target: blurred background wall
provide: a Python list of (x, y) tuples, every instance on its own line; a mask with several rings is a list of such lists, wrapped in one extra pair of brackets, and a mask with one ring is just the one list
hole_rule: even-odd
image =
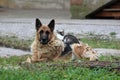
[(96, 9), (104, 4), (105, 4), (110, 1), (112, 0), (0, 0), (0, 8), (15, 9), (42, 9), (46, 10), (44, 9), (50, 9), (48, 10), (53, 9), (53, 10), (58, 9), (58, 10), (61, 9), (59, 10), (67, 11), (71, 14), (71, 18), (79, 18), (77, 19), (82, 18), (80, 19), (85, 18), (85, 16)]
[(86, 5), (86, 6), (94, 8), (100, 6), (100, 5), (105, 3), (111, 0), (0, 0), (0, 7), (9, 8), (20, 8), (27, 9), (25, 8), (40, 9), (70, 9), (70, 5)]
[(17, 8), (28, 9), (32, 9), (30, 8), (35, 9), (69, 9), (70, 7), (70, 1), (68, 0), (0, 0), (0, 5), (1, 7), (10, 8)]

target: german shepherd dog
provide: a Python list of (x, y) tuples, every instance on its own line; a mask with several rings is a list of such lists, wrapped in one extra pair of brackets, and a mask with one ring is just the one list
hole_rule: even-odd
[(30, 62), (29, 63), (33, 62), (37, 62), (50, 61), (56, 60), (61, 54), (61, 53), (64, 49), (64, 45), (63, 41), (57, 38), (54, 32), (55, 22), (55, 21), (53, 18), (48, 25), (42, 25), (41, 21), (37, 18), (36, 19), (36, 23), (35, 27), (36, 29), (36, 33), (35, 38), (31, 46), (31, 50), (33, 54), (31, 58), (29, 56), (26, 61), (26, 62)]

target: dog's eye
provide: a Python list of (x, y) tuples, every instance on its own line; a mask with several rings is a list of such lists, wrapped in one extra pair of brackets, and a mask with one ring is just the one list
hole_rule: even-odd
[(41, 30), (40, 33), (41, 34), (45, 31)]
[(46, 31), (46, 34), (49, 34), (49, 31)]

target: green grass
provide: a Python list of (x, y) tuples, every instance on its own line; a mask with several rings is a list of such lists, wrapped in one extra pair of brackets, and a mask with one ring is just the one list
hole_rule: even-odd
[[(96, 68), (92, 69), (83, 67), (78, 67), (72, 66), (72, 65), (68, 67), (60, 66), (47, 66), (45, 65), (49, 63), (44, 63), (28, 64), (24, 64), (20, 66), (19, 64), (19, 62), (21, 62), (25, 60), (27, 56), (22, 56), (18, 57), (14, 56), (13, 57), (7, 58), (0, 58), (0, 80), (120, 80), (120, 72), (112, 71), (108, 70), (110, 69), (104, 68)], [(115, 61), (115, 59), (111, 56), (109, 57), (100, 57), (100, 60), (110, 60)], [(15, 68), (13, 68), (17, 66), (19, 66), (21, 67), (17, 69)], [(63, 62), (59, 63), (57, 64), (63, 64)], [(13, 66), (13, 67), (9, 67), (7, 66)], [(120, 60), (118, 56), (119, 62)], [(6, 68), (4, 67), (8, 67), (8, 68)]]
[[(7, 58), (0, 58), (0, 80), (120, 80), (120, 72), (118, 71), (119, 72), (114, 71), (110, 71), (109, 68), (94, 68), (94, 69), (82, 67), (76, 67), (70, 64), (71, 65), (67, 67), (61, 66), (47, 66), (47, 64), (52, 64), (50, 63), (44, 63), (26, 64), (22, 64), (20, 65), (21, 62), (25, 61), (28, 55), (24, 55), (26, 56), (14, 56)], [(120, 40), (109, 40), (99, 39), (101, 40), (94, 38), (82, 38), (81, 41), (85, 43), (87, 43), (94, 48), (109, 48), (120, 49)], [(6, 36), (8, 37), (0, 37), (0, 44), (1, 46), (5, 46), (15, 48), (26, 50), (28, 50), (30, 45), (32, 41), (33, 40), (24, 40), (18, 39), (18, 38), (14, 36), (10, 37)], [(106, 56), (102, 56), (98, 59), (101, 61), (120, 61), (120, 56), (114, 57), (116, 56), (112, 56), (104, 57)], [(59, 63), (60, 65), (65, 64), (62, 62), (56, 62)], [(52, 63), (57, 63), (55, 62), (54, 62)]]
[(93, 39), (87, 38), (81, 38), (81, 41), (88, 44), (89, 45), (94, 48), (106, 48), (111, 49), (109, 48), (114, 49), (120, 49), (120, 40), (109, 40), (99, 39), (91, 38)]
[(12, 48), (25, 50), (29, 50), (30, 44), (31, 44), (33, 40), (28, 40), (20, 39), (15, 36), (0, 36), (0, 46), (8, 47)]
[(1, 69), (0, 72), (1, 76), (0, 74), (0, 80), (120, 80), (120, 78), (118, 74), (117, 76), (115, 72), (111, 72), (105, 69), (95, 69), (91, 70), (87, 68), (83, 68), (75, 67), (77, 68), (70, 67), (66, 69), (59, 69), (59, 68), (55, 70), (52, 68), (46, 69), (48, 70), (40, 71), (31, 71), (22, 69), (16, 70), (13, 69), (12, 71), (12, 69), (10, 70)]

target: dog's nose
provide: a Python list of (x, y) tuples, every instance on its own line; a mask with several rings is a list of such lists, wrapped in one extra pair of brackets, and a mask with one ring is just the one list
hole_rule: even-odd
[(39, 41), (43, 44), (47, 44), (48, 42), (48, 40), (46, 39), (42, 39)]
[(46, 39), (42, 39), (43, 42), (46, 42), (48, 40)]
[(46, 39), (41, 39), (40, 41), (42, 42), (46, 42)]

